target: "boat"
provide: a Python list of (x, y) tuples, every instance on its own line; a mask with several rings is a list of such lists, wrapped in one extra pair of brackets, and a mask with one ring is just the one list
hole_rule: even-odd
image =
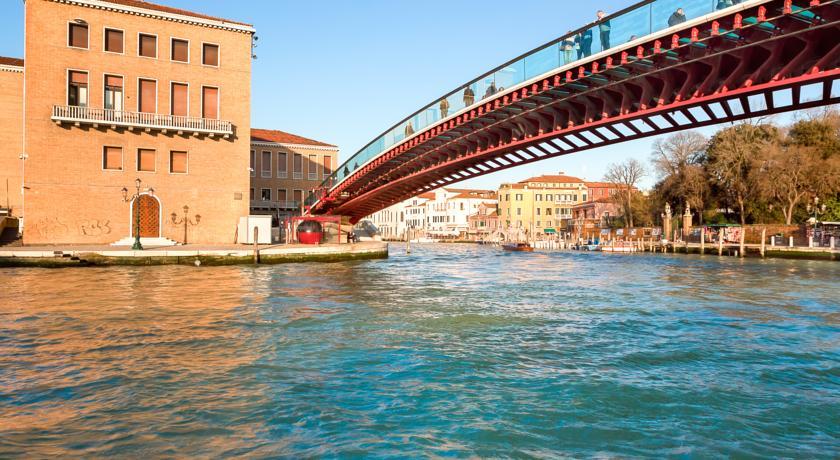
[(424, 237), (420, 237), (422, 238), (418, 238), (410, 240), (411, 243), (437, 243), (440, 241), (437, 239), (428, 238)]
[(603, 245), (600, 250), (603, 252), (624, 253), (631, 253), (638, 252), (638, 248), (632, 244), (624, 243), (620, 243), (613, 245)]
[(519, 243), (507, 243), (503, 244), (503, 249), (506, 251), (529, 252), (531, 252), (535, 249), (528, 243)]

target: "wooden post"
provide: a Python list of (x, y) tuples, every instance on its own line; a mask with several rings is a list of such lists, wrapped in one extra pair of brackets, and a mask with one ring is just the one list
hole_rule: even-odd
[(830, 238), (830, 249), (833, 250), (835, 249), (835, 237), (833, 236), (831, 237)]
[(791, 236), (789, 238), (789, 247), (791, 247), (791, 249), (794, 245), (794, 238), (795, 237)]
[(700, 254), (704, 256), (705, 250), (705, 226), (701, 227), (700, 238)]
[(260, 260), (259, 259), (259, 249), (258, 245), (259, 227), (255, 226), (253, 234), (253, 260), (254, 264), (259, 264)]
[(408, 229), (405, 230), (406, 240), (406, 252), (407, 254), (411, 254), (410, 238), (409, 231)]
[(675, 228), (673, 231), (673, 237), (671, 241), (672, 247), (672, 253), (675, 253), (676, 251), (676, 241), (677, 231)]
[(722, 228), (718, 236), (718, 255), (722, 257), (723, 251), (723, 235)]
[(760, 254), (762, 258), (765, 257), (765, 250), (766, 232), (766, 228), (763, 228), (762, 231), (761, 237)]
[(739, 255), (742, 259), (745, 255), (744, 253), (745, 251), (745, 228), (741, 227), (739, 246)]

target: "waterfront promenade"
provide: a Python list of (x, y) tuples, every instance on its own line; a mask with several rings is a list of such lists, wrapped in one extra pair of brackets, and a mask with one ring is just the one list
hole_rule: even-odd
[(150, 247), (140, 251), (111, 246), (91, 246), (77, 245), (55, 246), (30, 246), (0, 249), (0, 266), (13, 267), (33, 266), (44, 267), (119, 265), (225, 265), (259, 263), (263, 264), (320, 261), (329, 262), (364, 259), (383, 258), (388, 257), (388, 244), (380, 242), (363, 242), (350, 244), (303, 245), (299, 244), (283, 245), (260, 245), (256, 247), (243, 245), (187, 245), (160, 247)]

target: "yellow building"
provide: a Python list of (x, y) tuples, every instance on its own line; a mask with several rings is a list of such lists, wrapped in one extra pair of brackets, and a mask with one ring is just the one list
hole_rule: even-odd
[(568, 220), (572, 219), (572, 207), (587, 200), (587, 188), (585, 182), (578, 177), (561, 175), (545, 175), (534, 177), (515, 183), (502, 183), (498, 192), (499, 218), (502, 229), (520, 228), (528, 232), (542, 233), (546, 228), (564, 229)]

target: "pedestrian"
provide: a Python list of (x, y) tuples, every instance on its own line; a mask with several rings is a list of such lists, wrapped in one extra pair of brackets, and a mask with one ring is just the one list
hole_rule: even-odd
[(405, 136), (406, 138), (409, 137), (414, 134), (414, 129), (411, 121), (409, 120), (405, 128)]
[[(564, 63), (567, 64), (571, 63), (573, 60), (573, 51), (576, 45), (575, 40), (571, 35), (567, 35), (567, 37), (561, 41), (560, 49), (563, 53), (564, 57)], [(567, 34), (571, 32), (569, 31)]]
[(580, 45), (580, 55), (584, 58), (591, 56), (592, 52), (593, 32), (593, 28), (589, 28), (582, 32), (581, 36)]
[(495, 82), (491, 82), (487, 89), (483, 98), (487, 98), (495, 94), (497, 91), (495, 84)]
[(475, 100), (475, 93), (469, 86), (465, 88), (463, 95), (463, 100), (466, 108), (467, 107), (472, 106)]
[(440, 103), (439, 107), (441, 115), (441, 118), (445, 118), (448, 116), (449, 104), (448, 100), (445, 98), (443, 98)]
[(606, 16), (605, 11), (599, 10), (596, 15), (599, 23), (599, 30), (600, 34), (601, 44), (602, 51), (606, 50), (610, 48), (610, 39), (611, 25), (609, 20), (603, 20)]
[(677, 8), (677, 10), (669, 17), (668, 21), (668, 25), (671, 27), (685, 22), (687, 18), (686, 17), (683, 8)]

